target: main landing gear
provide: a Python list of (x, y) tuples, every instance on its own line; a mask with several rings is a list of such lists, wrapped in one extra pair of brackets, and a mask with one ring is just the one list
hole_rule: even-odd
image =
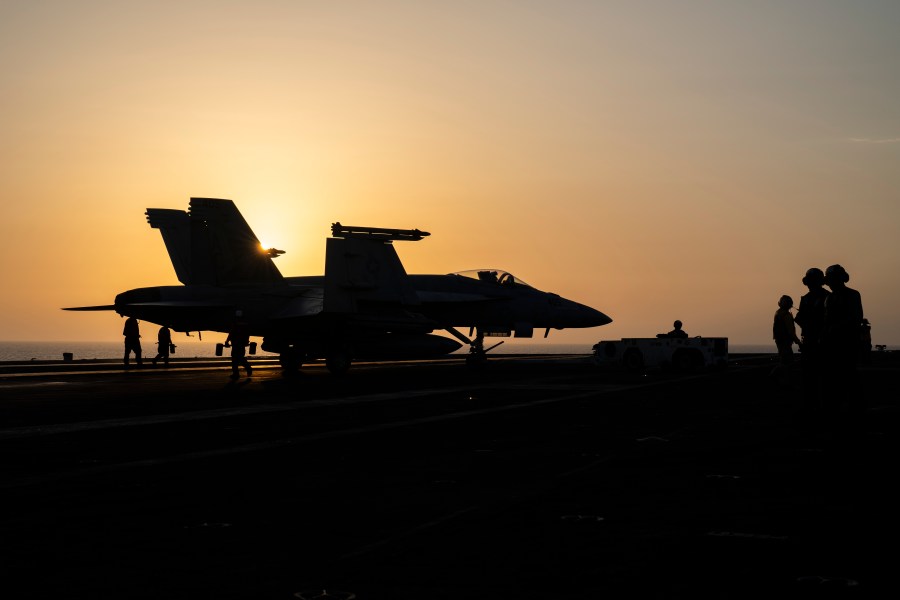
[(445, 329), (455, 337), (464, 343), (470, 346), (469, 353), (466, 358), (466, 364), (469, 368), (476, 369), (482, 368), (487, 363), (487, 353), (491, 350), (505, 342), (501, 341), (486, 348), (484, 346), (484, 332), (475, 327), (475, 339), (470, 339), (452, 327)]
[(296, 375), (302, 366), (303, 360), (305, 356), (303, 352), (295, 348), (284, 348), (279, 355), (279, 362), (283, 370), (283, 374), (286, 376)]
[[(298, 374), (305, 360), (310, 360), (306, 353), (296, 348), (286, 348), (281, 351), (279, 355), (279, 361), (285, 376), (292, 376)], [(333, 375), (340, 376), (346, 374), (352, 363), (352, 358), (348, 349), (338, 348), (332, 350), (326, 355), (325, 360), (326, 367)]]

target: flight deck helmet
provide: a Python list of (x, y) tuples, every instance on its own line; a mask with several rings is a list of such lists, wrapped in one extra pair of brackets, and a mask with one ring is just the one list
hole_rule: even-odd
[(807, 286), (812, 285), (820, 285), (824, 284), (825, 280), (825, 275), (821, 269), (813, 267), (807, 270), (805, 275), (802, 279), (802, 283)]
[(825, 272), (825, 277), (826, 283), (831, 282), (847, 283), (849, 280), (849, 275), (845, 269), (839, 264), (835, 264), (828, 267)]

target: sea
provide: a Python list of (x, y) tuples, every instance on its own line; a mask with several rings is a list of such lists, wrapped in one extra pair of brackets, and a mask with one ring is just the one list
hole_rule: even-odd
[[(64, 360), (64, 354), (72, 354), (72, 360), (98, 360), (121, 359), (124, 351), (123, 341), (97, 341), (93, 342), (57, 341), (0, 341), (0, 362), (19, 362)], [(560, 354), (583, 355), (591, 354), (593, 343), (567, 344), (544, 342), (525, 342), (518, 340), (505, 340), (505, 342), (490, 351), (494, 354)], [(173, 358), (206, 358), (215, 356), (216, 344), (225, 340), (212, 335), (208, 340), (175, 340), (176, 348)], [(733, 354), (741, 354), (776, 353), (775, 345), (731, 344), (728, 351)], [(157, 348), (155, 343), (143, 343), (143, 355), (155, 356)], [(464, 354), (469, 350), (464, 347), (455, 353)], [(490, 346), (492, 342), (489, 338), (485, 346)], [(263, 357), (268, 353), (260, 352)]]

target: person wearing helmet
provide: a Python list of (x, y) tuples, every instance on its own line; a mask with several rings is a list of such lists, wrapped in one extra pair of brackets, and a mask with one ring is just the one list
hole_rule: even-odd
[(801, 328), (801, 338), (803, 346), (803, 352), (807, 352), (807, 346), (816, 346), (820, 343), (824, 325), (825, 302), (830, 293), (823, 287), (825, 283), (825, 276), (822, 270), (814, 267), (807, 270), (805, 275), (802, 279), (802, 283), (810, 290), (801, 297), (795, 321)]
[(783, 385), (790, 382), (790, 371), (793, 361), (793, 344), (801, 344), (796, 334), (795, 322), (790, 310), (793, 306), (793, 301), (790, 296), (782, 295), (778, 302), (778, 308), (774, 315), (773, 330), (773, 335), (779, 355), (779, 365), (772, 372), (773, 376), (777, 376)]
[(836, 411), (846, 407), (856, 414), (864, 409), (860, 395), (857, 378), (857, 367), (859, 360), (859, 349), (860, 331), (864, 316), (860, 293), (846, 285), (849, 280), (849, 274), (840, 264), (828, 266), (825, 272), (825, 283), (832, 291), (825, 301), (824, 324), (822, 339), (826, 372), (825, 388), (828, 392), (827, 410)]
[(238, 379), (240, 375), (239, 369), (242, 365), (246, 371), (247, 377), (251, 377), (252, 373), (252, 368), (245, 354), (245, 349), (249, 344), (249, 331), (247, 323), (244, 319), (241, 311), (237, 311), (235, 320), (225, 342), (224, 347), (231, 347), (231, 353), (232, 379)]
[(675, 320), (673, 324), (674, 329), (667, 333), (667, 337), (674, 338), (680, 338), (684, 339), (689, 337), (687, 333), (682, 330), (682, 322), (679, 320)]
[(142, 358), (142, 350), (140, 340), (141, 337), (138, 319), (132, 316), (126, 320), (123, 330), (124, 342), (124, 365), (125, 369), (130, 369), (130, 362), (129, 360), (131, 352), (134, 352), (137, 363), (139, 367), (143, 367)]
[(155, 367), (160, 359), (163, 359), (165, 367), (169, 364), (170, 346), (172, 345), (171, 330), (164, 325), (158, 330), (158, 354), (152, 359), (152, 363)]
[(825, 311), (825, 302), (830, 293), (824, 288), (825, 276), (821, 268), (808, 268), (801, 282), (808, 288), (808, 292), (801, 296), (795, 322), (801, 327), (800, 363), (802, 382), (802, 409), (806, 412), (821, 410), (822, 394), (823, 360), (821, 343), (824, 329)]

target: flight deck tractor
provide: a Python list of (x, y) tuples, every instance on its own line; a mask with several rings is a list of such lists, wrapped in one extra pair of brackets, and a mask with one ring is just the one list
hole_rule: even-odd
[(601, 341), (594, 345), (592, 359), (599, 366), (638, 371), (648, 368), (670, 368), (680, 371), (688, 372), (706, 368), (724, 368), (728, 363), (728, 338), (708, 338), (704, 337), (678, 338), (661, 336), (653, 338), (628, 338)]

